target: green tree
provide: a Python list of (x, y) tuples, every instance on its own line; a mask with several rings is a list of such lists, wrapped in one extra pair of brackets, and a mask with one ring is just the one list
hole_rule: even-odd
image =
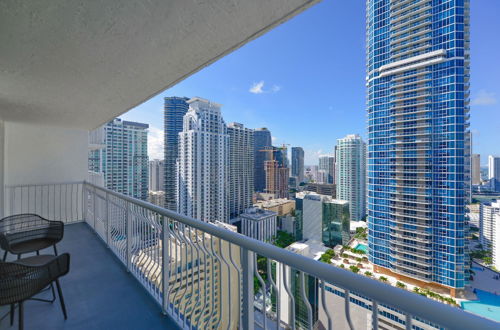
[(383, 282), (388, 282), (388, 278), (384, 276), (380, 276), (379, 280)]
[(352, 272), (357, 273), (361, 270), (356, 266), (352, 265), (349, 267)]
[(403, 289), (406, 288), (406, 284), (403, 283), (399, 281), (397, 281), (396, 286)]

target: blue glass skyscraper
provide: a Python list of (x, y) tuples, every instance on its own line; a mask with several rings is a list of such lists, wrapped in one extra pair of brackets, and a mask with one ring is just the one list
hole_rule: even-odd
[(270, 131), (266, 128), (259, 128), (254, 130), (254, 155), (255, 159), (254, 166), (254, 190), (257, 192), (263, 192), (266, 187), (266, 176), (264, 167), (264, 163), (267, 158), (267, 154), (261, 150), (268, 149), (272, 147), (272, 140)]
[(366, 28), (368, 135), (368, 214), (370, 259), (375, 265), (375, 270), (395, 273), (402, 278), (407, 277), (419, 281), (420, 286), (443, 286), (453, 295), (465, 285), (464, 221), (469, 169), (468, 131), (469, 89), (469, 0), (367, 0)]

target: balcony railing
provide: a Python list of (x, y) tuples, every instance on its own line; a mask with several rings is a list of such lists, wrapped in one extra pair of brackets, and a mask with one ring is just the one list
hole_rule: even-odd
[[(326, 329), (346, 323), (353, 330), (360, 306), (364, 309), (361, 314), (368, 318), (375, 330), (381, 321), (385, 326), (397, 319), (396, 325), (411, 329), (415, 326), (426, 329), (439, 328), (498, 329), (498, 323), (369, 278), (300, 255), (242, 235), (212, 224), (193, 219), (162, 208), (89, 183), (67, 183), (58, 185), (12, 186), (7, 188), (7, 199), (13, 206), (8, 211), (13, 213), (34, 212), (69, 223), (83, 220), (89, 225), (158, 304), (164, 313), (175, 319), (181, 328), (191, 328), (265, 329), (304, 328), (311, 329), (318, 326), (318, 318)], [(345, 304), (328, 303), (327, 295), (334, 295)], [(73, 213), (62, 214), (72, 208)]]

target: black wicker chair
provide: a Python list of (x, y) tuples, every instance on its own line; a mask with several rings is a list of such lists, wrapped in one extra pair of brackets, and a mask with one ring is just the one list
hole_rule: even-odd
[(19, 306), (19, 329), (22, 330), (24, 325), (24, 314), (23, 305), (24, 301), (30, 298), (38, 293), (55, 281), (64, 318), (68, 319), (61, 288), (58, 279), (68, 273), (70, 268), (70, 258), (69, 254), (65, 253), (59, 256), (49, 256), (51, 255), (36, 256), (13, 262), (0, 262), (0, 299), (0, 305), (11, 305), (10, 320), (12, 326), (14, 318), (14, 307), (17, 302)]
[(6, 261), (7, 253), (16, 254), (19, 260), (22, 254), (33, 252), (39, 253), (39, 251), (48, 247), (53, 246), (55, 255), (57, 254), (56, 244), (62, 240), (64, 232), (64, 223), (59, 221), (52, 221), (45, 219), (38, 215), (34, 214), (19, 214), (6, 217), (0, 220), (0, 247), (5, 251), (3, 261)]

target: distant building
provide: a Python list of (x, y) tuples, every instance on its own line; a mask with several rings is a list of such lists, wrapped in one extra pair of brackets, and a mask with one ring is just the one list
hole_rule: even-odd
[(319, 177), (317, 182), (329, 184), (333, 184), (335, 179), (335, 157), (330, 155), (321, 155), (323, 156), (319, 156), (319, 161), (318, 170), (319, 172), (323, 171), (324, 175), (326, 175), (326, 177), (321, 177), (321, 181)]
[(147, 155), (148, 137), (147, 132), (148, 124), (126, 121), (117, 118), (105, 124), (105, 141), (106, 147), (102, 152), (103, 161), (102, 162), (105, 185), (108, 189), (143, 200), (147, 200), (148, 196), (148, 183), (149, 179), (148, 170), (148, 153)]
[(190, 98), (182, 97), (172, 97), (164, 97), (164, 174), (165, 208), (175, 211), (177, 210), (176, 198), (177, 198), (177, 164), (179, 145), (179, 134), (183, 128), (183, 119), (188, 110), (189, 106), (187, 102)]
[(318, 180), (318, 166), (316, 165), (307, 165), (309, 166), (305, 166), (305, 180), (308, 182), (317, 182)]
[(301, 228), (302, 232), (299, 239), (312, 240), (320, 242), (327, 246), (332, 247), (339, 244), (344, 245), (348, 244), (350, 237), (350, 223), (349, 206), (347, 201), (334, 199), (329, 196), (321, 195), (311, 192), (301, 192), (296, 194), (296, 221), (300, 223), (295, 226)]
[(343, 200), (348, 200), (350, 208), (351, 220), (356, 221), (362, 220), (366, 213), (366, 145), (359, 135), (348, 135), (344, 138), (337, 140), (336, 153), (336, 180), (337, 198)]
[(242, 234), (255, 239), (268, 242), (272, 240), (276, 236), (277, 228), (277, 212), (267, 210), (258, 208), (248, 208), (244, 213), (240, 214), (241, 224), (241, 230)]
[(177, 207), (179, 213), (204, 221), (211, 222), (217, 221), (229, 222), (228, 188), (229, 138), (226, 125), (222, 117), (219, 104), (200, 98), (193, 98), (188, 101), (189, 109), (184, 118), (183, 129), (179, 136), (179, 142)]
[(494, 226), (492, 244), (492, 254), (493, 264), (496, 269), (500, 269), (500, 214), (496, 214), (495, 217), (494, 222)]
[(288, 186), (290, 174), (290, 170), (288, 167), (288, 161), (286, 153), (286, 148), (271, 147), (273, 148), (268, 151), (269, 159), (264, 162), (266, 187), (266, 193), (274, 194), (275, 198), (288, 198)]
[(252, 206), (252, 197), (254, 190), (254, 130), (246, 128), (241, 124), (236, 123), (229, 123), (227, 129), (229, 140), (229, 209), (230, 218), (234, 218)]
[(299, 147), (292, 147), (291, 150), (292, 154), (291, 155), (291, 176), (296, 178), (297, 182), (297, 184), (304, 182), (304, 152), (303, 148)]
[(472, 184), (474, 185), (478, 185), (481, 183), (480, 162), (480, 154), (472, 154), (471, 159), (471, 174)]
[(492, 247), (494, 239), (496, 226), (496, 215), (500, 215), (500, 200), (496, 200), (491, 202), (481, 203), (480, 207), (479, 226), (480, 242), (486, 250)]
[(278, 199), (273, 199), (269, 200), (261, 201), (254, 203), (254, 207), (256, 207), (267, 210), (276, 212), (279, 216), (283, 216), (288, 215), (293, 213), (295, 209), (295, 201), (287, 199), (282, 198)]
[(266, 177), (264, 163), (267, 159), (267, 153), (261, 151), (272, 147), (272, 143), (271, 132), (266, 128), (260, 128), (254, 130), (254, 155), (255, 159), (254, 164), (254, 190), (257, 192), (264, 192), (266, 188)]
[(308, 191), (317, 193), (321, 195), (325, 195), (330, 196), (333, 198), (336, 198), (336, 186), (335, 184), (331, 184), (311, 183), (307, 183), (304, 188), (305, 191)]
[(488, 158), (488, 179), (494, 179), (498, 181), (500, 181), (500, 157), (490, 155)]
[(149, 161), (149, 191), (165, 191), (165, 185), (164, 176), (165, 172), (164, 165), (164, 160), (155, 160)]
[(149, 191), (148, 194), (148, 201), (153, 204), (162, 207), (164, 207), (165, 199), (165, 192), (163, 191)]

